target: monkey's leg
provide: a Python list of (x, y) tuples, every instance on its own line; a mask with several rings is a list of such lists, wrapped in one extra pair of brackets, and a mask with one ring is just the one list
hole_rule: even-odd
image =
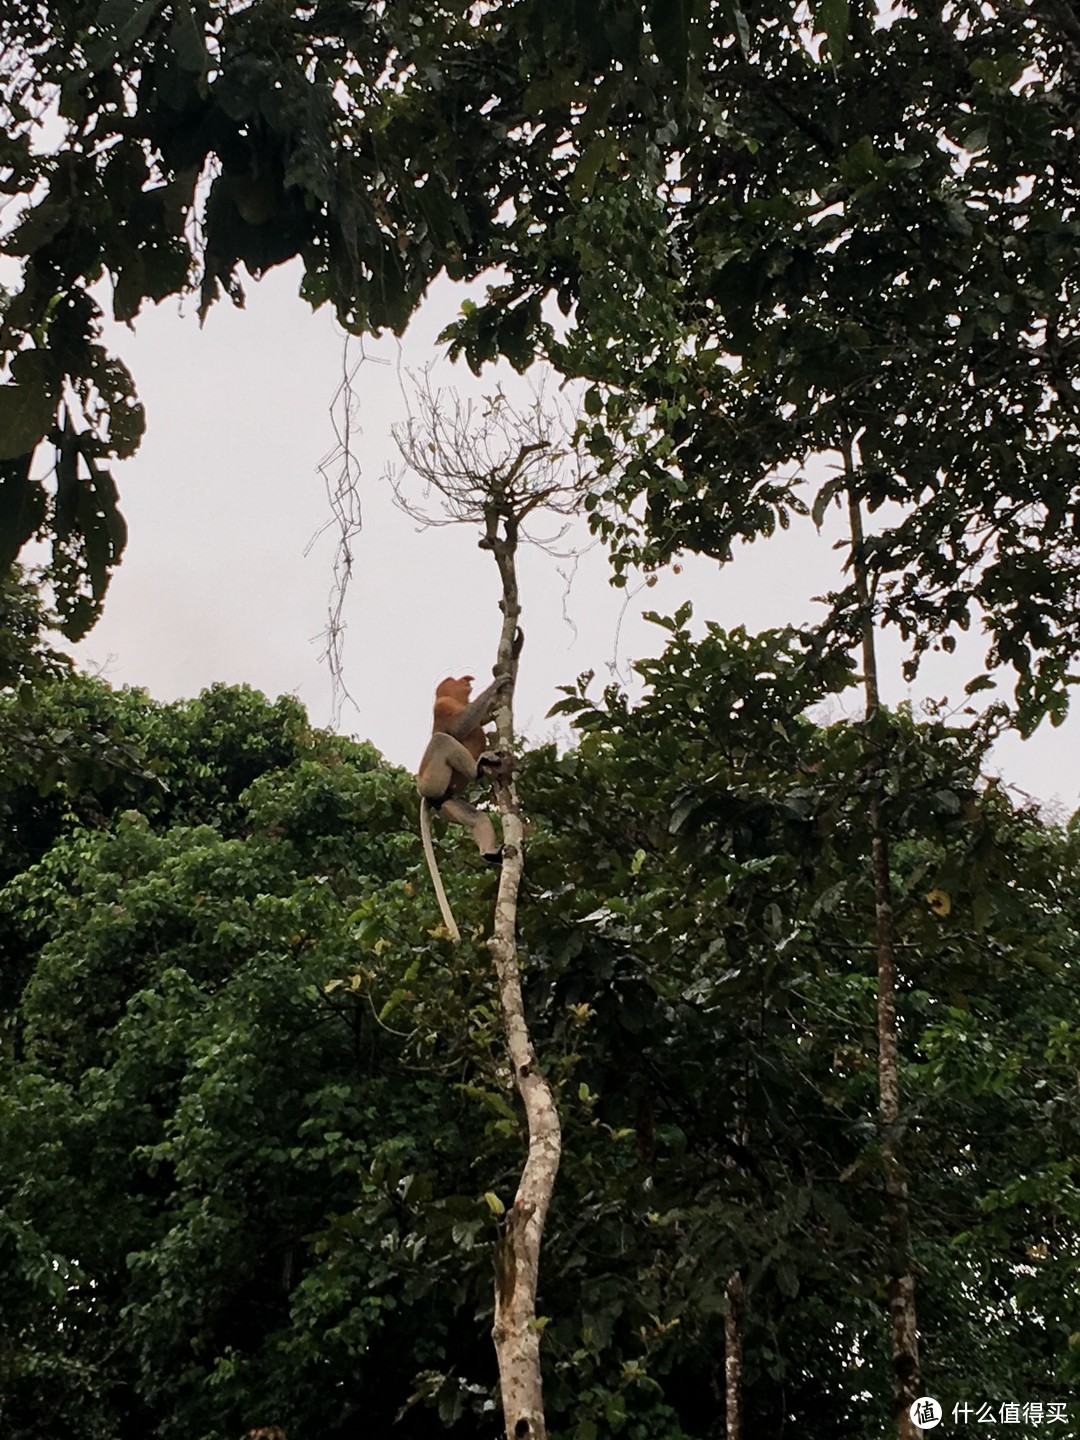
[(437, 807), (441, 805), (452, 788), (455, 776), (459, 776), (466, 782), (475, 780), (477, 773), (477, 763), (471, 753), (455, 738), (445, 732), (438, 732), (432, 736), (425, 751), (417, 777), (417, 787), (421, 795), (433, 805)]
[(445, 800), (440, 811), (449, 818), (469, 829), (479, 850), (486, 860), (492, 863), (498, 863), (501, 859), (501, 849), (492, 822), (488, 816), (460, 798), (455, 797)]

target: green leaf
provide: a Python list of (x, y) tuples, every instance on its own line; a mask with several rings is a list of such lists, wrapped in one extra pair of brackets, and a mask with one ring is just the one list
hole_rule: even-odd
[(37, 383), (0, 385), (0, 460), (11, 460), (33, 451), (53, 423), (55, 416), (54, 390), (51, 384), (39, 379)]
[(50, 348), (38, 346), (32, 349), (19, 351), (12, 359), (10, 367), (13, 378), (18, 384), (42, 387), (54, 396), (58, 391), (61, 378), (61, 370), (54, 353)]
[(29, 255), (49, 244), (60, 232), (68, 222), (72, 211), (72, 201), (68, 198), (54, 198), (51, 192), (42, 201), (27, 212), (2, 245), (4, 253), (16, 255)]
[(177, 15), (169, 34), (172, 51), (181, 69), (199, 76), (205, 76), (209, 69), (209, 57), (201, 24), (190, 4), (181, 4), (177, 8)]
[(840, 170), (844, 180), (856, 185), (862, 185), (884, 176), (885, 168), (870, 136), (864, 135), (849, 147), (840, 164)]
[(826, 482), (817, 493), (811, 509), (811, 516), (815, 527), (820, 531), (827, 511), (832, 503), (845, 490), (846, 482), (844, 476), (837, 476)]
[(585, 148), (576, 166), (568, 187), (570, 195), (579, 200), (591, 194), (598, 174), (609, 158), (616, 154), (616, 144), (613, 136), (605, 132), (601, 132), (592, 139)]
[(657, 54), (668, 67), (677, 81), (684, 86), (688, 78), (690, 7), (689, 0), (650, 0), (647, 12)]
[(0, 574), (7, 570), (23, 546), (46, 520), (46, 499), (40, 483), (29, 476), (29, 456), (21, 459), (0, 462)]
[(814, 0), (815, 31), (826, 35), (829, 54), (834, 64), (844, 57), (848, 45), (849, 11), (849, 0)]
[(799, 1292), (799, 1283), (797, 1270), (791, 1264), (784, 1262), (778, 1265), (776, 1273), (777, 1283), (780, 1293), (790, 1300), (795, 1298)]
[(622, 1392), (616, 1392), (607, 1399), (604, 1408), (604, 1415), (608, 1423), (614, 1427), (621, 1427), (626, 1418), (626, 1398)]

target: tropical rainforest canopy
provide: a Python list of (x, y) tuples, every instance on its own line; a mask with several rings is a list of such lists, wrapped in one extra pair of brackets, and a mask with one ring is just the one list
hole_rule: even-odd
[[(101, 322), (182, 293), (242, 303), (245, 279), (299, 256), (307, 301), (331, 305), (350, 330), (403, 330), (437, 274), (490, 282), (445, 336), (471, 366), (545, 358), (583, 387), (581, 506), (609, 550), (617, 583), (689, 550), (725, 562), (737, 540), (767, 536), (800, 513), (847, 516), (847, 571), (820, 628), (750, 635), (663, 616), (664, 654), (639, 666), (645, 699), (569, 684), (556, 709), (574, 723), (575, 745), (526, 751), (518, 782), (531, 821), (518, 938), (530, 1026), (563, 1119), (563, 1160), (545, 1239), (539, 1299), (547, 1425), (562, 1440), (710, 1440), (733, 1427), (728, 1364), (737, 1344), (744, 1434), (876, 1440), (896, 1426), (906, 1386), (1040, 1432), (1080, 1377), (1080, 1030), (1077, 1026), (1078, 823), (1049, 823), (982, 776), (998, 729), (1065, 716), (1080, 648), (1077, 220), (1080, 23), (1069, 0), (602, 0), (371, 0), (41, 0), (0, 8), (0, 166), (7, 282), (0, 307), (0, 1136), (0, 1431), (12, 1440), (497, 1435), (491, 1256), (520, 1171), (523, 1132), (483, 945), (447, 946), (421, 867), (412, 783), (365, 745), (311, 729), (299, 705), (226, 685), (171, 706), (78, 673), (50, 642), (93, 625), (127, 535), (109, 465), (137, 449), (144, 423), (135, 379), (102, 343)], [(880, 624), (899, 628), (912, 675), (923, 653), (985, 629), (987, 662), (970, 695), (1009, 675), (1013, 706), (923, 718), (879, 705), (874, 638)], [(496, 881), (448, 845), (447, 880), (470, 941), (484, 936)], [(858, 664), (866, 718), (833, 720)], [(51, 547), (40, 577), (13, 564), (32, 539)]]
[[(498, 1230), (487, 1196), (512, 1197), (521, 1140), (483, 951), (447, 948), (422, 866), (411, 781), (363, 745), (310, 729), (298, 704), (224, 686), (173, 706), (81, 676), (20, 641), (0, 711), (0, 935), (3, 1026), (0, 1419), (12, 1440), (127, 1436), (356, 1435), (494, 1435), (490, 1252)], [(614, 692), (578, 708), (579, 746), (528, 753), (521, 782), (532, 820), (521, 936), (530, 1018), (563, 1111), (564, 1152), (541, 1280), (548, 1419), (554, 1435), (701, 1440), (716, 1434), (723, 1380), (725, 1277), (738, 1266), (746, 1283), (744, 1407), (748, 1432), (878, 1438), (889, 1423), (888, 1349), (880, 1308), (888, 1260), (875, 1122), (873, 910), (861, 727), (791, 718), (847, 679), (813, 668), (792, 635), (711, 632), (699, 645), (673, 620), (664, 655), (643, 668), (650, 696), (633, 710)], [(894, 843), (904, 1106), (925, 1389), (950, 1401), (1060, 1402), (1077, 1379), (1078, 1122), (1076, 992), (1078, 834), (1021, 811), (979, 779), (980, 737), (896, 714), (886, 815)], [(444, 849), (455, 911), (480, 929), (495, 883), (463, 850)]]

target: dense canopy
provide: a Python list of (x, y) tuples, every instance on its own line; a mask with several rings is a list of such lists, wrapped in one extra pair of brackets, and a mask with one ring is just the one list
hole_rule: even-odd
[[(1076, 240), (1080, 25), (1068, 0), (877, 4), (870, 0), (651, 3), (503, 0), (499, 3), (239, 4), (208, 0), (54, 0), (0, 15), (4, 109), (0, 185), (11, 197), (5, 251), (23, 263), (0, 332), (12, 379), (0, 389), (0, 562), (40, 530), (54, 539), (53, 576), (70, 633), (90, 625), (125, 539), (107, 461), (135, 449), (144, 423), (131, 376), (98, 344), (99, 303), (132, 320), (144, 303), (195, 288), (205, 309), (223, 290), (239, 303), (243, 276), (300, 255), (304, 294), (357, 330), (404, 327), (436, 273), (473, 278), (497, 267), (502, 277), (453, 332), (474, 366), (503, 354), (522, 367), (544, 351), (567, 373), (593, 381), (594, 518), (620, 566), (690, 548), (724, 558), (734, 538), (767, 533), (801, 507), (823, 512), (834, 492), (803, 470), (808, 458), (854, 447), (856, 490), (881, 516), (867, 549), (884, 618), (901, 626), (915, 655), (975, 622), (990, 625), (990, 662), (1014, 668), (1027, 722), (1062, 710), (1077, 646)], [(41, 439), (56, 459), (51, 484), (30, 463)], [(851, 595), (843, 596), (827, 628), (850, 630)], [(547, 300), (568, 316), (556, 340)]]
[[(408, 781), (363, 746), (310, 730), (298, 705), (223, 686), (177, 706), (61, 672), (0, 701), (0, 1127), (5, 1137), (0, 1233), (6, 1289), (0, 1324), (0, 1421), (11, 1440), (124, 1436), (355, 1435), (357, 1423), (410, 1438), (497, 1433), (489, 1329), (496, 1212), (512, 1195), (520, 1143), (483, 951), (448, 948), (425, 882)], [(534, 822), (522, 921), (529, 1013), (564, 1114), (564, 1155), (541, 1283), (547, 1406), (552, 1435), (707, 1440), (722, 1422), (725, 1277), (739, 1266), (746, 1284), (744, 1406), (746, 1432), (881, 1440), (890, 1408), (880, 1290), (889, 1263), (874, 1121), (872, 891), (865, 870), (867, 780), (859, 726), (791, 719), (806, 703), (847, 684), (846, 670), (821, 674), (792, 636), (710, 633), (700, 646), (673, 620), (666, 654), (645, 668), (649, 699), (565, 697), (580, 726), (577, 750), (529, 754), (522, 779)], [(1039, 823), (977, 780), (982, 740), (896, 716), (887, 816), (896, 849), (896, 923), (907, 975), (899, 1000), (925, 1387), (943, 1400), (1061, 1404), (1076, 1381), (1077, 1115), (1076, 1089), (1077, 832)], [(111, 745), (95, 769), (58, 768), (49, 784), (25, 762), (28, 733), (77, 751), (91, 735)], [(447, 848), (448, 880), (460, 918), (482, 922), (494, 881)]]
[[(529, 1024), (561, 1117), (564, 1148), (528, 1343), (544, 1355), (539, 1439), (713, 1440), (716, 1435), (913, 1436), (908, 1400), (921, 1392), (1034, 1427), (1056, 1422), (1078, 1377), (1077, 830), (1017, 807), (981, 767), (999, 727), (1064, 717), (1080, 654), (1078, 162), (1080, 23), (1070, 0), (491, 0), (44, 0), (0, 8), (0, 161), (6, 287), (0, 297), (0, 1259), (10, 1280), (0, 1321), (0, 1429), (15, 1440), (296, 1436), (495, 1434), (500, 1392), (491, 1348), (493, 1251), (501, 1305), (525, 1134), (502, 1044), (507, 1011), (480, 944), (497, 882), (448, 847), (449, 884), (467, 943), (452, 951), (421, 881), (410, 784), (367, 746), (312, 731), (298, 704), (223, 685), (175, 706), (83, 676), (43, 638), (50, 624), (81, 637), (97, 617), (127, 534), (109, 464), (136, 451), (145, 425), (134, 378), (102, 342), (103, 315), (135, 324), (144, 305), (191, 293), (201, 314), (277, 264), (300, 260), (302, 294), (356, 332), (404, 329), (436, 275), (489, 282), (443, 337), (472, 366), (548, 358), (583, 395), (573, 496), (608, 549), (617, 585), (691, 550), (726, 564), (739, 542), (839, 513), (845, 577), (816, 629), (749, 635), (673, 616), (639, 704), (581, 678), (555, 707), (575, 724), (575, 745), (521, 756), (530, 833), (502, 868), (516, 897), (504, 954), (523, 967)], [(984, 628), (987, 674), (970, 678), (971, 696), (1010, 671), (1017, 705), (922, 719), (882, 707), (875, 636), (882, 623), (900, 628), (911, 677), (923, 652)], [(489, 477), (469, 476), (490, 499), (478, 533), (501, 566), (517, 518)], [(13, 566), (33, 538), (52, 544), (40, 594)], [(864, 715), (829, 722), (858, 679)], [(503, 573), (504, 650), (517, 623)]]

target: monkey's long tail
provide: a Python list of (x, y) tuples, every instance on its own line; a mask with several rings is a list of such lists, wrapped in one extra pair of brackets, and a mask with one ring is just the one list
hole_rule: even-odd
[(420, 826), (425, 856), (440, 909), (444, 925), (454, 944), (460, 943), (460, 934), (452, 914), (437, 864), (432, 839), (430, 820), (430, 806), (426, 798), (422, 798), (420, 809)]

